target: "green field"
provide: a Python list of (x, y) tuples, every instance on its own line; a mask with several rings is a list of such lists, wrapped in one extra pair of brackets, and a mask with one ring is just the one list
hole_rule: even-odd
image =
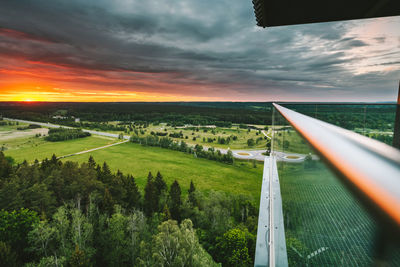
[(274, 134), (275, 136), (275, 140), (274, 144), (275, 150), (279, 151), (283, 151), (291, 153), (294, 153), (307, 154), (311, 152), (310, 148), (307, 142), (292, 128), (288, 128), (285, 130), (277, 131), (276, 130)]
[[(182, 140), (191, 145), (200, 144), (200, 145), (218, 148), (243, 149), (256, 149), (265, 148), (267, 140), (265, 139), (263, 134), (257, 130), (253, 129), (248, 130), (239, 128), (238, 126), (232, 126), (231, 128), (219, 127), (214, 128), (200, 127), (198, 131), (194, 130), (192, 126), (192, 129), (187, 128), (167, 126), (166, 123), (161, 123), (157, 125), (150, 124), (147, 128), (137, 128), (138, 131), (140, 136), (144, 136), (148, 135), (152, 132), (167, 132), (168, 134), (182, 132), (184, 138), (172, 138), (177, 141)], [(217, 141), (218, 137), (226, 138), (232, 136), (237, 136), (237, 140), (231, 139), (230, 144), (219, 144)], [(246, 144), (248, 139), (253, 138), (255, 142), (259, 136), (263, 138), (254, 146), (250, 147)], [(95, 129), (94, 130), (116, 134), (120, 134), (122, 132), (120, 131), (105, 130)], [(260, 125), (251, 125), (259, 128), (262, 129), (266, 126)], [(118, 125), (118, 122), (108, 122), (108, 124), (114, 125)], [(211, 142), (206, 141), (209, 138), (216, 139), (215, 141)], [(134, 132), (123, 133), (127, 135), (135, 134)], [(140, 130), (144, 130), (144, 134), (140, 134)], [(197, 140), (192, 140), (194, 136)], [(206, 140), (202, 141), (204, 137)]]
[[(255, 169), (252, 163), (244, 161), (236, 161), (234, 166), (205, 159), (195, 158), (191, 154), (154, 147), (146, 147), (131, 143), (124, 144), (63, 159), (64, 161), (68, 160), (82, 162), (87, 161), (91, 154), (100, 165), (106, 161), (114, 171), (120, 170), (137, 178), (138, 185), (144, 188), (148, 172), (155, 174), (159, 171), (163, 174), (166, 181), (170, 184), (176, 179), (182, 184), (183, 188), (187, 188), (192, 179), (198, 188), (205, 191), (214, 190), (241, 194), (252, 195), (258, 204), (262, 174), (262, 164), (258, 164)], [(59, 142), (46, 142), (43, 137), (30, 136), (4, 140), (0, 144), (5, 148), (4, 155), (13, 157), (16, 163), (20, 163), (26, 160), (31, 163), (36, 159), (40, 161), (53, 155), (62, 156), (98, 147), (117, 142), (115, 139), (93, 135), (89, 137)], [(227, 136), (234, 130), (225, 130), (224, 131)], [(247, 131), (241, 130), (244, 137)], [(13, 125), (11, 131), (17, 131)], [(256, 135), (254, 129), (250, 134)], [(206, 134), (213, 135), (208, 132)]]
[(81, 162), (86, 162), (91, 154), (96, 161), (101, 164), (105, 161), (109, 164), (113, 171), (120, 170), (126, 174), (132, 174), (141, 188), (145, 188), (144, 187), (149, 170), (155, 175), (159, 171), (163, 174), (164, 178), (168, 184), (171, 184), (175, 179), (179, 181), (185, 195), (191, 179), (195, 183), (196, 187), (204, 191), (214, 190), (240, 194), (252, 195), (258, 204), (261, 187), (262, 173), (262, 164), (258, 164), (255, 169), (249, 162), (236, 162), (234, 166), (205, 159), (195, 158), (192, 155), (181, 152), (155, 147), (146, 147), (132, 143), (123, 144), (81, 155), (70, 157), (62, 160), (69, 160)]
[[(221, 127), (211, 128), (199, 128), (198, 131), (190, 129), (184, 128), (175, 128), (161, 124), (156, 126), (152, 125), (144, 129), (148, 135), (151, 131), (158, 132), (165, 132), (165, 128), (167, 130), (168, 134), (173, 133), (178, 133), (182, 131), (184, 138), (172, 138), (175, 140), (184, 141), (189, 144), (193, 145), (198, 144), (211, 147), (228, 149), (226, 148), (235, 149), (256, 149), (265, 148), (267, 140), (264, 139), (264, 135), (257, 130), (253, 129), (249, 131), (246, 129), (241, 129), (237, 127), (225, 128)], [(233, 140), (232, 137), (229, 144), (219, 144), (216, 140), (210, 143), (207, 140), (208, 138), (217, 139), (219, 137), (226, 138), (231, 136), (237, 136), (237, 140)], [(247, 144), (247, 140), (251, 138), (255, 140), (260, 137), (263, 138), (255, 146), (249, 147)], [(194, 142), (193, 137), (197, 138)], [(262, 128), (265, 126), (260, 126), (258, 127)], [(207, 139), (204, 142), (203, 139), (203, 138)]]
[(6, 148), (5, 155), (13, 157), (18, 164), (26, 160), (31, 163), (36, 159), (41, 160), (45, 158), (50, 158), (54, 154), (61, 156), (103, 146), (109, 144), (116, 142), (118, 140), (97, 136), (89, 137), (59, 142), (50, 142), (46, 141), (42, 138), (32, 137), (19, 138), (6, 140), (1, 143)]
[(4, 121), (11, 124), (12, 125), (1, 125), (0, 128), (0, 132), (10, 131), (14, 131), (17, 130), (18, 127), (23, 127), (29, 125), (24, 123), (20, 123), (16, 124), (15, 122), (10, 122)]

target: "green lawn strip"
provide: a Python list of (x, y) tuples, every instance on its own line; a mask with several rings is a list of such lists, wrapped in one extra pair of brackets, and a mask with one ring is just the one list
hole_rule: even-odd
[(21, 138), (5, 141), (7, 149), (4, 155), (13, 157), (18, 164), (26, 160), (32, 163), (36, 158), (40, 161), (47, 157), (50, 158), (54, 153), (58, 156), (62, 156), (82, 151), (114, 143), (118, 140), (96, 136), (88, 137), (65, 141), (57, 142), (50, 142), (46, 141), (42, 138), (31, 137), (29, 138)]
[[(28, 126), (28, 124), (24, 123), (19, 123), (18, 125), (15, 123), (12, 124), (14, 125), (1, 125), (0, 128), (0, 132), (11, 131), (15, 131), (18, 129), (16, 128)], [(8, 122), (7, 120), (6, 122)]]
[(230, 165), (200, 158), (196, 158), (192, 155), (181, 152), (155, 147), (147, 147), (132, 143), (127, 143), (116, 146), (91, 152), (86, 154), (74, 156), (62, 160), (64, 161), (68, 160), (82, 162), (86, 162), (91, 154), (98, 164), (102, 164), (105, 160), (113, 171), (121, 170), (124, 174), (132, 174), (143, 191), (149, 170), (155, 175), (159, 170), (169, 186), (176, 179), (182, 185), (183, 194), (186, 194), (190, 184), (190, 180), (193, 180), (197, 188), (206, 192), (212, 190), (230, 192), (228, 193), (251, 195), (258, 204), (262, 178), (262, 164), (257, 164), (257, 168), (253, 168), (252, 164), (245, 162), (236, 162), (235, 165)]
[[(252, 129), (249, 133), (247, 129), (227, 128), (220, 127), (212, 128), (207, 128), (207, 132), (200, 128), (199, 131), (191, 130), (184, 128), (179, 128), (175, 129), (174, 127), (162, 125), (155, 126), (151, 125), (143, 130), (147, 130), (146, 131), (145, 135), (150, 134), (151, 131), (158, 132), (165, 132), (163, 128), (166, 128), (169, 136), (170, 133), (178, 133), (182, 131), (184, 138), (174, 138), (173, 139), (177, 141), (181, 141), (182, 140), (192, 145), (198, 144), (211, 147), (227, 149), (227, 148), (234, 149), (262, 149), (266, 147), (267, 140), (264, 139), (263, 133), (255, 134), (259, 131)], [(218, 137), (226, 138), (232, 135), (237, 136), (237, 140), (231, 140), (229, 144), (218, 144)], [(251, 138), (255, 140), (261, 136), (263, 139), (259, 143), (254, 146), (250, 147), (247, 144), (247, 140)], [(215, 139), (217, 140), (210, 143), (206, 140), (209, 138)], [(194, 142), (193, 137), (197, 137)], [(214, 129), (215, 134), (211, 133)], [(188, 140), (184, 137), (188, 136)], [(207, 139), (203, 142), (203, 138)]]
[[(294, 153), (307, 154), (311, 152), (311, 150), (308, 144), (304, 139), (300, 137), (298, 133), (293, 130), (289, 130), (291, 131), (283, 131), (275, 132), (275, 149), (279, 151), (284, 151), (290, 153)], [(284, 143), (285, 142), (289, 145), (285, 147), (284, 148)]]

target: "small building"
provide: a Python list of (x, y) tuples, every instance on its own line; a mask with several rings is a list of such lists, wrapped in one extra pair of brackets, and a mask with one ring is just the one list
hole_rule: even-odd
[(75, 123), (79, 123), (80, 122), (80, 118), (75, 118)]
[(67, 117), (59, 115), (56, 115), (51, 118), (55, 119), (67, 119)]

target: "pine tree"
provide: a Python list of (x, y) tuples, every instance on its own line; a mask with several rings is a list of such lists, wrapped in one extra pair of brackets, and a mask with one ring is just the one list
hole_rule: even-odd
[(3, 152), (0, 152), (0, 182), (3, 179), (8, 178), (12, 172), (12, 166), (7, 160)]
[(181, 189), (179, 183), (175, 180), (171, 186), (170, 191), (169, 197), (170, 203), (169, 208), (171, 215), (172, 219), (179, 221), (180, 221), (181, 217), (180, 214), (182, 202), (181, 199)]
[(96, 167), (96, 163), (93, 157), (91, 156), (90, 155), (88, 162), (90, 168), (95, 169)]
[(155, 179), (154, 184), (155, 182), (156, 196), (155, 194), (156, 199), (155, 201), (157, 204), (157, 211), (161, 212), (165, 203), (165, 198), (166, 200), (165, 193), (166, 193), (167, 185), (165, 181), (163, 179), (162, 175), (158, 172)]
[(152, 176), (151, 172), (149, 172), (146, 185), (145, 188), (144, 205), (144, 209), (147, 216), (150, 217), (153, 213), (158, 207), (158, 199), (156, 195), (156, 189), (153, 176)]
[(163, 179), (162, 174), (161, 176), (160, 172), (157, 172), (157, 174), (155, 180), (155, 185), (157, 190), (157, 194), (159, 194), (159, 195), (164, 191), (168, 188), (167, 187), (166, 183)]
[(126, 191), (126, 196), (124, 200), (127, 204), (128, 208), (139, 208), (140, 204), (141, 195), (137, 185), (133, 176), (129, 175), (124, 178), (124, 184)]
[(188, 197), (189, 201), (193, 207), (196, 206), (197, 206), (197, 202), (195, 194), (195, 189), (196, 191), (194, 184), (192, 180), (191, 179), (190, 187), (188, 191)]
[(109, 215), (111, 215), (113, 213), (114, 201), (111, 194), (108, 189), (109, 188), (105, 188), (104, 194), (102, 202), (102, 207), (103, 211)]
[(109, 185), (111, 184), (113, 176), (109, 167), (107, 163), (105, 161), (101, 170), (99, 179), (104, 183), (104, 184)]

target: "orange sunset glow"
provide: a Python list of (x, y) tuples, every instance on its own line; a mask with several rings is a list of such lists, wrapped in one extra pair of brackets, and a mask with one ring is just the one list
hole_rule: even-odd
[(75, 13), (76, 3), (71, 3), (60, 6), (51, 2), (33, 4), (27, 9), (19, 7), (18, 1), (0, 10), (0, 101), (132, 102), (131, 101), (323, 101), (393, 101), (396, 97), (396, 90), (400, 69), (400, 31), (400, 18), (396, 17), (292, 26), (263, 30), (255, 25), (251, 3), (235, 3), (228, 16), (222, 16), (217, 10), (225, 10), (224, 3), (213, 3), (215, 9), (198, 11), (207, 6), (176, 8), (171, 15), (168, 6), (154, 10), (151, 3), (140, 3), (134, 0), (128, 5), (120, 1), (110, 6), (102, 2), (79, 5), (92, 12)]

